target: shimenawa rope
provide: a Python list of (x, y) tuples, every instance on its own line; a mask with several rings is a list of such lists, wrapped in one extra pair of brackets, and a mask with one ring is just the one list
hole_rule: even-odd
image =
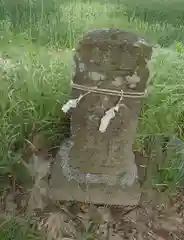
[[(122, 90), (118, 91), (109, 89), (105, 89), (99, 88), (95, 86), (94, 87), (81, 85), (73, 83), (72, 84), (72, 88), (79, 90), (80, 90), (88, 92), (92, 92), (101, 94), (117, 96), (121, 96), (122, 94)], [(126, 98), (141, 98), (145, 97), (145, 92), (124, 92), (123, 97)]]
[(86, 93), (82, 95), (81, 95), (76, 99), (70, 99), (67, 103), (63, 105), (62, 110), (65, 113), (69, 111), (71, 107), (72, 108), (76, 108), (78, 104), (81, 100), (83, 98), (87, 95), (91, 93), (103, 94), (108, 95), (116, 96), (120, 96), (120, 98), (117, 104), (113, 107), (106, 111), (104, 116), (102, 117), (99, 129), (100, 132), (103, 133), (105, 132), (109, 124), (110, 120), (114, 118), (116, 115), (116, 113), (114, 113), (119, 111), (119, 107), (122, 106), (126, 107), (126, 105), (124, 104), (120, 104), (123, 99), (126, 98), (141, 98), (145, 97), (146, 92), (124, 92), (123, 90), (119, 91), (106, 89), (99, 88), (95, 86), (95, 87), (81, 85), (73, 83), (72, 84), (72, 88), (79, 90), (85, 91)]

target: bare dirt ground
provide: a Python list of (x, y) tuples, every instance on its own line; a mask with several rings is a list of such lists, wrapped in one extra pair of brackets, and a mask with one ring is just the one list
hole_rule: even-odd
[[(41, 212), (39, 209), (33, 211), (31, 215), (31, 222), (36, 224), (37, 228), (45, 231), (49, 240), (55, 239), (60, 240), (65, 239), (84, 239), (88, 240), (92, 239), (107, 240), (142, 240), (147, 239), (168, 240), (183, 239), (184, 235), (183, 221), (184, 219), (184, 191), (182, 188), (181, 190), (169, 197), (164, 196), (164, 193), (160, 193), (155, 191), (150, 192), (149, 196), (143, 196), (140, 205), (129, 208), (121, 206), (99, 206), (91, 204), (76, 202), (66, 202), (48, 203)], [(14, 194), (10, 193), (3, 199), (1, 207), (1, 213), (8, 218), (14, 211), (14, 215), (23, 219), (28, 214), (27, 209), (27, 205), (29, 197), (17, 190)]]

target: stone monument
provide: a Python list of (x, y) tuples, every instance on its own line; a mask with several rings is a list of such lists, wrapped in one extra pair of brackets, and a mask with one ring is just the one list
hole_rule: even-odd
[(139, 115), (149, 76), (148, 63), (151, 58), (152, 48), (143, 38), (131, 33), (116, 29), (96, 29), (91, 31), (80, 40), (74, 54), (75, 69), (73, 79), (71, 85), (72, 88), (70, 100), (63, 106), (62, 111), (71, 113), (71, 137), (62, 142), (61, 146), (52, 169), (50, 185), (52, 192), (53, 198), (57, 200), (67, 200), (84, 201), (101, 204), (130, 205), (136, 205), (139, 200), (141, 192), (137, 175), (137, 167), (135, 163), (132, 148), (136, 132)]

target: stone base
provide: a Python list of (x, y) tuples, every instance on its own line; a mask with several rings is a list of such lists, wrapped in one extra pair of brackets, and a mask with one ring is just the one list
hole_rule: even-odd
[(102, 184), (88, 185), (90, 184), (79, 184), (74, 181), (69, 181), (63, 176), (61, 168), (61, 159), (56, 158), (56, 160), (52, 168), (50, 183), (51, 194), (54, 200), (59, 201), (77, 201), (91, 203), (95, 204), (116, 205), (121, 205), (125, 206), (136, 205), (139, 203), (141, 192), (139, 183), (136, 183), (129, 187), (122, 189), (118, 187), (114, 187), (106, 186)]

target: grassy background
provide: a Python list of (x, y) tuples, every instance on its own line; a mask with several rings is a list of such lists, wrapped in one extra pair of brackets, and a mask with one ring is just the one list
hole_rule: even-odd
[(10, 23), (13, 33), (19, 33), (23, 34), (33, 41), (42, 44), (47, 44), (53, 46), (65, 46), (70, 47), (74, 45), (77, 38), (90, 28), (95, 27), (118, 27), (138, 32), (149, 36), (151, 40), (165, 46), (167, 46), (177, 39), (182, 42), (183, 38), (183, 20), (181, 20), (183, 15), (183, 4), (182, 0), (177, 0), (178, 4), (173, 1), (164, 0), (162, 3), (157, 0), (153, 0), (149, 3), (144, 0), (140, 0), (136, 2), (132, 0), (117, 0), (112, 3), (109, 1), (103, 1), (103, 3), (95, 0), (92, 1), (88, 0), (52, 0), (48, 1), (40, 0), (19, 0), (14, 1), (8, 0), (0, 0), (0, 19)]
[(110, 27), (115, 27), (136, 32), (149, 38), (151, 42), (159, 44), (155, 49), (150, 67), (151, 71), (151, 84), (152, 88), (141, 114), (136, 145), (137, 149), (143, 149), (146, 140), (150, 137), (157, 141), (157, 137), (164, 135), (169, 136), (176, 134), (183, 139), (183, 104), (182, 100), (183, 92), (184, 47), (182, 43), (184, 35), (183, 25), (184, 3), (178, 0), (178, 5), (173, 1), (161, 1), (153, 0), (149, 2), (140, 0), (136, 3), (132, 0), (118, 0), (114, 2), (106, 1), (102, 3), (97, 1), (77, 0), (66, 1), (56, 0), (47, 1), (41, 0), (18, 0), (14, 1), (8, 0), (0, 0), (0, 73), (1, 77), (0, 92), (1, 109), (0, 122), (0, 173), (12, 172), (15, 165), (21, 158), (21, 151), (25, 139), (36, 129), (40, 129), (54, 144), (61, 133), (61, 121), (62, 115), (60, 107), (67, 97), (72, 70), (71, 69), (72, 49), (75, 45), (79, 37), (91, 28)]
[(6, 217), (6, 221), (2, 218), (0, 218), (0, 236), (2, 240), (19, 240), (17, 239), (24, 240), (33, 240), (31, 239), (38, 240), (46, 240), (46, 238), (44, 235), (44, 233), (41, 233), (37, 231), (35, 226), (34, 226), (31, 228), (30, 228), (24, 223), (27, 221), (14, 217), (16, 218), (10, 218)]
[[(36, 130), (40, 130), (52, 144), (56, 145), (62, 133), (63, 124), (62, 119), (61, 106), (67, 98), (72, 71), (72, 50), (80, 36), (92, 28), (113, 27), (133, 31), (149, 38), (152, 43), (159, 44), (154, 49), (153, 57), (150, 65), (151, 73), (150, 91), (141, 113), (136, 142), (135, 149), (147, 151), (153, 164), (157, 164), (159, 169), (158, 173), (150, 182), (155, 183), (166, 183), (174, 188), (179, 185), (184, 177), (183, 158), (183, 147), (174, 138), (173, 143), (174, 153), (162, 154), (161, 148), (163, 141), (163, 136), (169, 137), (175, 135), (183, 140), (184, 104), (183, 98), (184, 92), (184, 0), (165, 0), (161, 1), (155, 0), (150, 1), (144, 0), (118, 0), (114, 1), (106, 0), (102, 1), (78, 0), (0, 0), (0, 177), (7, 173), (15, 174), (24, 181), (24, 174), (17, 167), (22, 157), (22, 150), (26, 138)], [(11, 221), (0, 235), (0, 239), (32, 239), (21, 232), (17, 231), (17, 224), (12, 228)], [(7, 233), (12, 234), (10, 237)]]

